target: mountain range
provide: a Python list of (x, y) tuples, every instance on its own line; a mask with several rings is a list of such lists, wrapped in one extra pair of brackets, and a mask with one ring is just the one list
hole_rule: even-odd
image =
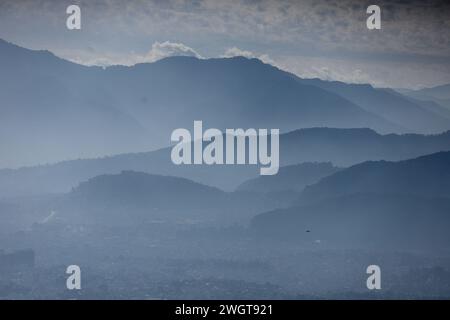
[(0, 101), (0, 167), (16, 167), (76, 159), (155, 149), (169, 145), (170, 134), (175, 128), (190, 128), (194, 120), (202, 120), (207, 127), (228, 128), (277, 128), (284, 132), (310, 127), (371, 128), (381, 133), (436, 133), (450, 129), (450, 119), (424, 108), (399, 94), (365, 85), (349, 85), (318, 80), (304, 80), (258, 60), (240, 57), (213, 59), (199, 59), (191, 57), (171, 57), (152, 63), (143, 63), (132, 66), (88, 67), (64, 60), (47, 51), (29, 50), (0, 40)]
[[(0, 198), (18, 196), (68, 192), (82, 182), (99, 175), (106, 174), (117, 174), (124, 170), (130, 170), (155, 174), (183, 177), (197, 182), (231, 191), (247, 180), (259, 177), (259, 170), (257, 165), (238, 165), (232, 166), (218, 165), (214, 166), (174, 165), (170, 158), (171, 148), (164, 148), (156, 151), (125, 154), (108, 157), (92, 159), (71, 160), (49, 165), (0, 170)], [(399, 135), (395, 134), (381, 135), (369, 129), (348, 129), (312, 128), (297, 130), (280, 135), (280, 165), (284, 166), (295, 165), (307, 162), (331, 162), (334, 166), (343, 167), (348, 167), (367, 160), (403, 160), (440, 151), (450, 150), (450, 131), (439, 135), (425, 135), (413, 134)]]
[[(255, 59), (242, 58), (199, 59), (191, 57), (173, 57), (132, 66), (87, 67), (64, 60), (47, 51), (28, 50), (0, 40), (0, 167), (16, 167), (0, 170), (0, 213), (5, 229), (22, 227), (31, 221), (48, 226), (50, 221), (62, 222), (66, 225), (91, 223), (106, 227), (129, 225), (134, 226), (165, 222), (190, 224), (200, 221), (222, 225), (252, 221), (250, 231), (267, 239), (299, 240), (317, 244), (410, 245), (414, 247), (448, 247), (450, 196), (450, 112), (445, 102), (450, 97), (446, 86), (415, 91), (378, 88), (365, 84), (354, 84), (301, 78)], [(170, 159), (170, 133), (177, 128), (191, 128), (194, 120), (202, 120), (206, 127), (227, 128), (280, 128), (280, 173), (271, 177), (260, 177), (258, 165), (232, 166), (176, 166)]]

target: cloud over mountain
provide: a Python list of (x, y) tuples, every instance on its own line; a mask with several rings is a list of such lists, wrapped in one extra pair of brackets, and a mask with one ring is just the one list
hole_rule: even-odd
[(163, 58), (174, 56), (186, 56), (195, 57), (200, 59), (203, 58), (197, 51), (190, 47), (182, 43), (178, 43), (166, 41), (162, 43), (158, 42), (153, 43), (151, 50), (147, 54), (144, 59), (144, 62), (154, 62)]
[(269, 55), (265, 54), (258, 54), (251, 51), (245, 50), (243, 50), (237, 47), (231, 47), (230, 49), (229, 47), (221, 57), (227, 58), (236, 57), (240, 57), (238, 56), (249, 58), (256, 58), (264, 62), (269, 64), (276, 65), (276, 62), (269, 57)]
[[(127, 64), (145, 57), (150, 44), (172, 39), (173, 43), (186, 44), (201, 51), (204, 57), (218, 57), (228, 48), (246, 46), (244, 51), (267, 54), (283, 68), (300, 76), (327, 77), (348, 82), (369, 82), (378, 86), (405, 87), (431, 86), (450, 82), (450, 64), (449, 59), (450, 37), (448, 32), (441, 32), (449, 28), (448, 18), (450, 7), (448, 1), (439, 0), (421, 1), (379, 1), (382, 11), (383, 26), (381, 32), (371, 32), (365, 27), (366, 13), (366, 4), (354, 0), (334, 1), (315, 0), (293, 1), (276, 1), (272, 0), (252, 1), (237, 0), (224, 2), (215, 0), (199, 1), (182, 0), (178, 1), (79, 1), (83, 11), (83, 32), (74, 37), (68, 34), (64, 24), (66, 3), (49, 0), (25, 1), (4, 0), (0, 2), (0, 37), (37, 49), (48, 49), (65, 58), (76, 62), (91, 63), (97, 61), (103, 65), (110, 61), (114, 64)], [(194, 54), (198, 51), (171, 45), (157, 46), (154, 53), (156, 57), (176, 51), (182, 54)], [(88, 47), (95, 47), (95, 52), (90, 52)], [(33, 19), (29, 19), (30, 12), (34, 13)], [(65, 41), (69, 36), (72, 41)]]

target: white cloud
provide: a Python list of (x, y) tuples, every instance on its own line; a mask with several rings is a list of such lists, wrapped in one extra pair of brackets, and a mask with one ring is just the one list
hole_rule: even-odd
[(236, 47), (231, 47), (233, 48), (228, 48), (222, 56), (222, 57), (226, 58), (237, 57), (235, 56), (240, 56), (248, 58), (255, 58), (256, 56), (253, 52), (244, 50), (242, 50)]
[(239, 48), (235, 47), (231, 47), (233, 48), (228, 48), (225, 52), (221, 57), (228, 58), (239, 56), (241, 56), (247, 58), (256, 58), (260, 60), (265, 63), (269, 64), (276, 65), (275, 61), (274, 61), (266, 54), (257, 54), (251, 51), (243, 50)]
[(130, 66), (140, 63), (149, 63), (157, 61), (167, 57), (176, 56), (191, 56), (201, 59), (205, 58), (192, 48), (182, 43), (178, 43), (167, 41), (162, 43), (158, 42), (153, 43), (151, 48), (146, 54), (139, 54), (134, 52), (126, 53), (98, 52), (90, 47), (88, 50), (77, 50), (63, 51), (55, 52), (59, 55), (68, 58), (69, 60), (80, 64), (92, 66), (92, 65), (101, 66), (121, 65)]
[(151, 50), (145, 55), (143, 62), (153, 62), (167, 57), (174, 56), (190, 56), (195, 57), (201, 59), (203, 58), (197, 51), (192, 48), (181, 43), (177, 43), (166, 41), (162, 43), (156, 41), (152, 46)]

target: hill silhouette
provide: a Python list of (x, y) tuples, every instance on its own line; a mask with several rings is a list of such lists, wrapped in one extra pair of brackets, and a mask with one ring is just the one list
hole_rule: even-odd
[[(156, 174), (182, 177), (208, 185), (214, 186), (230, 191), (245, 181), (259, 176), (259, 170), (257, 165), (213, 166), (178, 166), (173, 164), (170, 159), (171, 148), (164, 148), (157, 151), (125, 154), (103, 158), (66, 161), (49, 165), (0, 170), (0, 197), (67, 192), (80, 183), (93, 177), (104, 174), (117, 174), (124, 170), (130, 170)], [(335, 166), (346, 167), (370, 160), (389, 160), (394, 161), (407, 159), (440, 151), (450, 150), (450, 131), (439, 135), (419, 135), (415, 134), (401, 135), (381, 135), (369, 129), (349, 129), (313, 128), (297, 130), (280, 135), (280, 165), (284, 166), (297, 164), (305, 162), (330, 162)]]
[(440, 152), (433, 154), (424, 156), (417, 158), (397, 162), (379, 161), (370, 161), (359, 164), (346, 169), (324, 178), (317, 183), (306, 188), (303, 192), (301, 196), (300, 202), (305, 201), (309, 202), (324, 199), (359, 193), (400, 194), (416, 195), (423, 197), (450, 197), (450, 152)]

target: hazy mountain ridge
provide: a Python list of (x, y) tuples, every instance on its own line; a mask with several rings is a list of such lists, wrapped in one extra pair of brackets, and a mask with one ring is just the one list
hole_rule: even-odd
[[(0, 63), (3, 72), (0, 76), (0, 97), (2, 101), (0, 125), (1, 145), (9, 149), (8, 153), (2, 152), (0, 166), (17, 166), (22, 164), (45, 163), (72, 158), (88, 158), (100, 155), (140, 151), (166, 146), (171, 132), (178, 127), (191, 127), (193, 120), (202, 119), (207, 127), (228, 128), (279, 128), (284, 132), (306, 127), (373, 128), (380, 132), (404, 132), (408, 130), (395, 124), (393, 120), (385, 117), (376, 110), (364, 109), (340, 92), (335, 92), (321, 83), (300, 80), (287, 73), (256, 59), (236, 58), (202, 60), (190, 57), (171, 57), (152, 63), (138, 64), (132, 67), (116, 66), (106, 68), (81, 66), (61, 59), (46, 51), (31, 51), (0, 40)], [(409, 117), (410, 108), (421, 108), (400, 97), (395, 98), (404, 105)], [(437, 125), (422, 131), (441, 131), (443, 126)], [(428, 117), (424, 117), (424, 126), (429, 126)]]
[(0, 166), (16, 166), (20, 164), (29, 164), (81, 157), (90, 157), (100, 154), (113, 154), (124, 150), (137, 151), (146, 146), (143, 128), (137, 120), (122, 110), (118, 109), (116, 103), (98, 87), (97, 75), (101, 72), (101, 68), (81, 66), (61, 59), (46, 51), (31, 51), (0, 41), (0, 109)]
[[(93, 220), (100, 223), (105, 220), (107, 224), (121, 224), (128, 223), (135, 224), (145, 220), (154, 219), (173, 220), (177, 218), (205, 218), (206, 213), (224, 200), (225, 193), (215, 188), (202, 185), (183, 178), (157, 175), (131, 171), (123, 171), (118, 174), (97, 176), (82, 183), (66, 196), (60, 210), (65, 216), (67, 211), (72, 212), (72, 218), (82, 223)], [(212, 212), (210, 219), (216, 218)]]
[(450, 129), (448, 116), (443, 118), (441, 114), (431, 111), (430, 108), (424, 106), (416, 101), (406, 98), (397, 92), (389, 89), (377, 89), (368, 84), (349, 84), (337, 81), (325, 81), (317, 79), (303, 79), (297, 78), (300, 83), (309, 84), (337, 94), (361, 107), (365, 110), (380, 116), (393, 122), (404, 128), (406, 132), (431, 133), (436, 133)]
[(349, 244), (354, 243), (361, 246), (388, 245), (405, 249), (408, 245), (417, 249), (431, 248), (436, 249), (449, 247), (450, 239), (447, 231), (450, 226), (450, 152), (440, 152), (434, 154), (397, 162), (377, 161), (368, 161), (340, 171), (324, 178), (317, 183), (306, 188), (291, 208), (275, 210), (258, 215), (252, 221), (252, 227), (258, 234), (279, 239), (310, 241), (317, 239), (327, 241), (331, 244), (339, 242)]
[(450, 197), (450, 152), (440, 152), (433, 154), (413, 159), (405, 160), (397, 162), (379, 161), (370, 161), (359, 164), (346, 169), (324, 178), (316, 184), (308, 187), (302, 193), (300, 202), (304, 201), (311, 202), (318, 201), (322, 199), (337, 197), (352, 194), (361, 193), (403, 194), (414, 195), (424, 197)]
[[(140, 171), (149, 173), (184, 177), (205, 184), (228, 190), (232, 190), (245, 181), (259, 176), (258, 166), (254, 165), (217, 166), (198, 166), (186, 165), (178, 166), (173, 164), (170, 159), (170, 147), (156, 151), (131, 154), (125, 154), (103, 158), (67, 161), (45, 166), (29, 167), (14, 170), (8, 169), (0, 170), (0, 197), (52, 193), (68, 192), (71, 188), (88, 179), (103, 174), (119, 173), (124, 170)], [(305, 162), (330, 162), (336, 166), (345, 167), (369, 160), (401, 160), (450, 149), (450, 131), (439, 135), (381, 135), (369, 129), (346, 129), (314, 128), (312, 129), (303, 129), (280, 135), (280, 166), (299, 164)]]
[(450, 99), (450, 84), (446, 84), (442, 85), (418, 90), (413, 90), (413, 92), (424, 95), (430, 97), (443, 100)]
[(301, 192), (307, 185), (316, 183), (322, 178), (341, 170), (341, 168), (335, 167), (329, 162), (316, 163), (308, 162), (299, 164), (281, 167), (277, 175), (271, 176), (261, 176), (247, 181), (238, 186), (237, 191), (249, 191), (266, 193), (269, 192), (277, 192), (290, 191)]
[[(61, 223), (61, 228), (73, 225), (93, 225), (103, 229), (115, 226), (125, 227), (158, 223), (195, 223), (225, 226), (238, 223), (248, 223), (249, 219), (258, 213), (268, 208), (275, 209), (293, 201), (299, 195), (292, 193), (281, 194), (273, 193), (264, 195), (248, 192), (227, 192), (183, 178), (151, 174), (132, 171), (123, 171), (117, 174), (108, 174), (97, 176), (81, 183), (68, 193), (51, 198), (39, 205), (35, 205), (35, 210), (39, 216), (45, 215), (46, 210), (52, 217), (48, 221)], [(27, 203), (27, 199), (23, 198), (21, 203)], [(11, 206), (15, 204), (11, 199)], [(35, 222), (40, 221), (29, 219)]]
[(436, 103), (450, 111), (450, 84), (444, 85), (416, 90), (406, 89), (396, 89), (396, 91), (404, 95), (421, 101), (432, 102)]
[[(240, 57), (223, 59), (219, 58), (201, 60), (191, 57), (171, 57), (149, 64), (139, 64), (132, 67), (112, 67), (105, 70), (105, 79), (115, 79), (118, 73), (126, 73), (127, 77), (117, 79), (117, 83), (112, 85), (119, 88), (132, 86), (137, 89), (130, 98), (136, 102), (131, 104), (133, 114), (138, 114), (138, 118), (149, 117), (149, 110), (144, 106), (140, 106), (138, 102), (150, 105), (149, 100), (153, 103), (152, 108), (169, 106), (172, 112), (188, 118), (179, 117), (176, 126), (189, 126), (196, 117), (211, 126), (221, 128), (232, 127), (280, 128), (283, 132), (303, 127), (325, 126), (338, 127), (370, 127), (384, 131), (396, 130), (394, 126), (386, 120), (363, 110), (358, 106), (335, 94), (310, 85), (303, 85), (291, 78), (289, 74), (259, 60)], [(175, 88), (169, 94), (166, 88)], [(173, 119), (166, 120), (173, 123)]]

